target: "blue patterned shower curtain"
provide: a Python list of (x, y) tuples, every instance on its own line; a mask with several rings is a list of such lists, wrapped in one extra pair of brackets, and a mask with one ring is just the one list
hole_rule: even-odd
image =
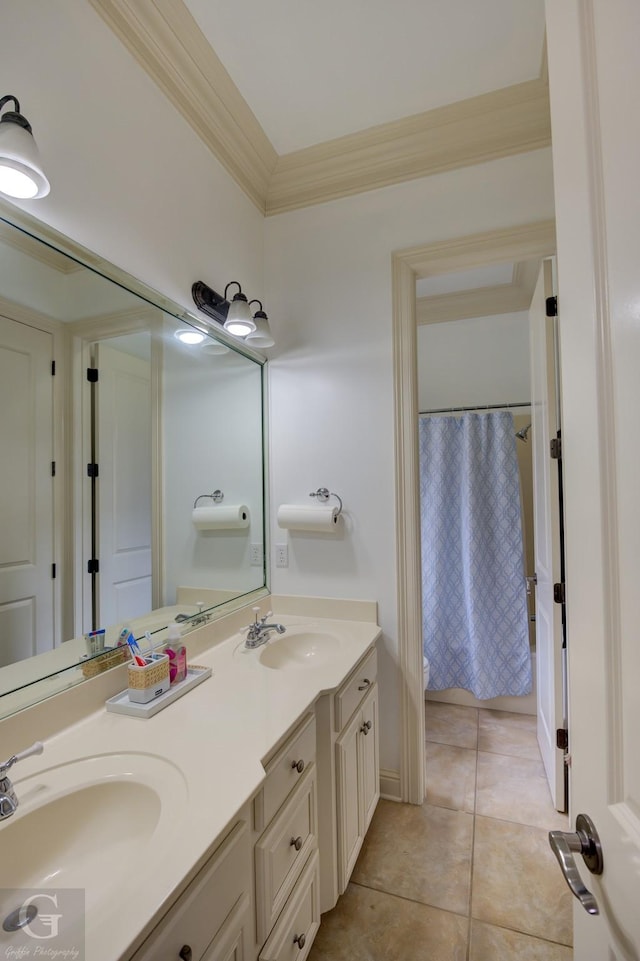
[(531, 692), (531, 675), (519, 477), (513, 417), (508, 411), (420, 418), (420, 468), (423, 616), (423, 649), (431, 665), (429, 689), (464, 688), (481, 700), (503, 695), (522, 695)]

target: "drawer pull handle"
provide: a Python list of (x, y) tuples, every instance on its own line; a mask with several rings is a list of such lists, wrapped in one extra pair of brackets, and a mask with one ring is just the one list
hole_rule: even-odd
[(179, 958), (183, 961), (192, 961), (193, 955), (192, 949), (190, 945), (184, 945), (181, 949), (179, 953)]
[(371, 682), (368, 678), (364, 678), (363, 680), (363, 684), (362, 685), (358, 687), (358, 691), (362, 691), (366, 690), (368, 686), (370, 686)]
[(306, 942), (306, 938), (304, 933), (294, 937), (293, 942), (298, 945), (298, 947), (301, 951), (304, 947)]
[(293, 846), (298, 853), (300, 851), (303, 845), (303, 840), (301, 836), (295, 837), (297, 838), (292, 838), (290, 842), (290, 846)]
[(300, 761), (293, 761), (291, 765), (292, 770), (295, 769), (300, 774), (304, 771), (305, 763), (303, 759), (298, 760)]
[(371, 720), (367, 720), (362, 726), (360, 730), (364, 735), (368, 735), (368, 733), (372, 726), (372, 724)]

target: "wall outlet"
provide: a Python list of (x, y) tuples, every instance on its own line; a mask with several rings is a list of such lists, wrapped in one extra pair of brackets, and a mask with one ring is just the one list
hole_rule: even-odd
[(263, 566), (263, 558), (264, 554), (263, 549), (263, 545), (258, 543), (259, 544), (250, 544), (250, 562), (251, 566)]
[(276, 567), (283, 568), (288, 567), (288, 544), (277, 544), (276, 547)]

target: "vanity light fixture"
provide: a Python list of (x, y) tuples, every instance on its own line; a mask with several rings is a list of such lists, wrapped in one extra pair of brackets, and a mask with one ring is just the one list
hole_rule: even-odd
[[(226, 285), (224, 295), (219, 294), (202, 281), (197, 281), (192, 286), (192, 296), (195, 304), (201, 311), (222, 325), (229, 333), (242, 338), (253, 347), (262, 348), (274, 346), (274, 341), (268, 323), (268, 318), (261, 301), (254, 299), (249, 302), (243, 293), (239, 282), (233, 281)], [(239, 289), (230, 303), (227, 299), (228, 288), (236, 283)], [(259, 307), (251, 317), (251, 306), (254, 302)]]
[(16, 97), (11, 94), (0, 98), (0, 112), (12, 100), (16, 110), (9, 110), (0, 116), (0, 192), (15, 199), (36, 199), (46, 196), (50, 190), (50, 184), (43, 171), (37, 146), (33, 137), (31, 125), (20, 112), (20, 106)]
[(259, 348), (266, 348), (274, 346), (275, 342), (270, 330), (267, 315), (260, 300), (256, 299), (252, 299), (249, 303), (249, 308), (254, 303), (259, 304), (259, 309), (253, 314), (253, 318), (255, 325), (255, 330), (249, 333), (245, 338), (245, 342)]
[(223, 327), (235, 336), (244, 337), (256, 330), (256, 325), (252, 317), (247, 298), (242, 291), (240, 283), (236, 281), (231, 281), (226, 285), (224, 293), (224, 299), (227, 300), (227, 292), (230, 286), (234, 285), (238, 285), (238, 292), (234, 295), (233, 299), (230, 303), (226, 319)]

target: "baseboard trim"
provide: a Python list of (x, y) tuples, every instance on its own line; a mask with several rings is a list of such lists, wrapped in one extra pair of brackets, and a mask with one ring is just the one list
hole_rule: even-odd
[(380, 769), (380, 796), (382, 799), (400, 802), (402, 798), (401, 781), (399, 772)]

